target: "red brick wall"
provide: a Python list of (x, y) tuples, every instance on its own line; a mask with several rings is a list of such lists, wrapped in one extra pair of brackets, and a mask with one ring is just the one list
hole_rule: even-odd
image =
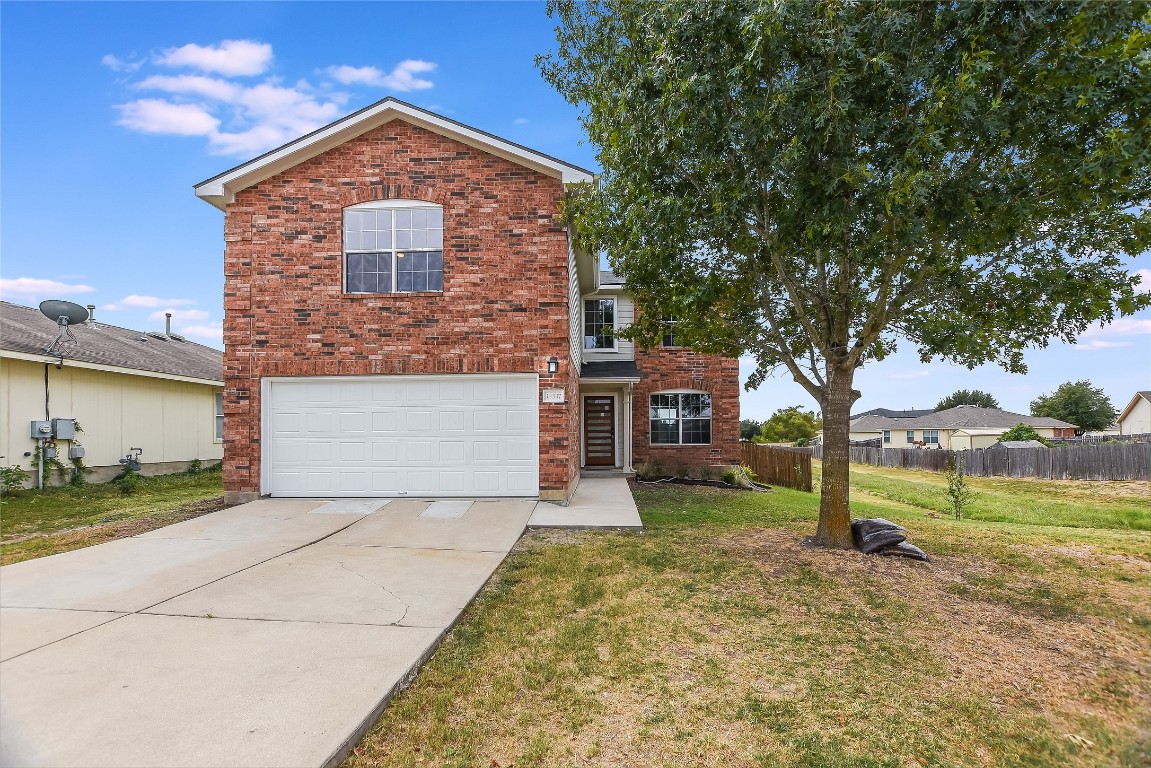
[[(636, 348), (636, 360), (642, 379), (633, 392), (633, 465), (646, 462), (658, 463), (666, 470), (681, 466), (692, 467), (740, 463), (739, 428), (739, 382), (738, 363), (736, 359), (697, 353), (687, 349), (669, 348), (642, 349)], [(649, 396), (657, 391), (690, 389), (708, 392), (712, 397), (712, 441), (710, 445), (689, 446), (671, 445), (650, 445)]]
[[(225, 490), (233, 492), (260, 491), (260, 377), (271, 376), (513, 372), (540, 372), (542, 387), (567, 388), (569, 405), (540, 405), (540, 490), (566, 490), (578, 471), (578, 423), (573, 415), (578, 379), (569, 374), (567, 234), (557, 212), (565, 191), (561, 181), (396, 119), (241, 192), (227, 210), (225, 225)], [(386, 198), (410, 198), (440, 203), (444, 209), (444, 293), (348, 295), (343, 293), (342, 216), (345, 206)], [(547, 379), (546, 360), (553, 355), (562, 360), (560, 374)]]

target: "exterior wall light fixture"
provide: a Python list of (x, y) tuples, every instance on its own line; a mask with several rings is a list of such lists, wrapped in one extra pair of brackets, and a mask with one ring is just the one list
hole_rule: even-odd
[(548, 359), (547, 364), (547, 371), (549, 376), (557, 374), (559, 369), (559, 359), (555, 356), (553, 356)]

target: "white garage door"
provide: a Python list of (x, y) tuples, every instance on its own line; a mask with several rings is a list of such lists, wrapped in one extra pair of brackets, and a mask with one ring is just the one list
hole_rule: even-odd
[(438, 376), (382, 376), (324, 377), (264, 380), (264, 491), (275, 496), (537, 496), (539, 484), (538, 379), (535, 374), (507, 375), (462, 374)]

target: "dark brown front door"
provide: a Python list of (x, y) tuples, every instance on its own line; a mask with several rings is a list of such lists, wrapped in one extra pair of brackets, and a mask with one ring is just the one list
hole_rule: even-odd
[(584, 398), (584, 441), (585, 464), (589, 466), (615, 466), (614, 398), (610, 396), (589, 396)]

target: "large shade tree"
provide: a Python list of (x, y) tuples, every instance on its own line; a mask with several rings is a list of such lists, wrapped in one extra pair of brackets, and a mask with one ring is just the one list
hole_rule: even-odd
[(1023, 373), (1025, 349), (1075, 337), (1090, 324), (1147, 307), (1126, 267), (1148, 244), (1151, 153), (1151, 48), (1147, 3), (1044, 3), (770, 2), (766, 0), (550, 0), (549, 11), (557, 23), (558, 48), (538, 60), (545, 78), (582, 111), (582, 121), (603, 170), (598, 182), (569, 198), (568, 212), (586, 247), (604, 251), (642, 310), (631, 333), (639, 342), (655, 343), (664, 317), (675, 316), (677, 336), (704, 352), (753, 355), (757, 363), (749, 387), (784, 369), (817, 401), (824, 420), (822, 495), (816, 543), (850, 548), (848, 493), (848, 422), (857, 368), (882, 359), (906, 341), (926, 360), (938, 357), (969, 366), (991, 361)]
[(1105, 430), (1114, 425), (1119, 413), (1101, 387), (1094, 387), (1088, 379), (1075, 382), (1064, 382), (1051, 394), (1042, 394), (1030, 403), (1031, 416), (1045, 416), (1059, 419), (1077, 426), (1079, 430), (1088, 432)]

